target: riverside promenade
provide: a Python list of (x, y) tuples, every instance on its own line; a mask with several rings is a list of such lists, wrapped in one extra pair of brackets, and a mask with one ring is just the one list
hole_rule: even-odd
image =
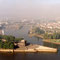
[[(34, 44), (36, 45), (32, 44), (31, 44), (28, 46), (22, 47), (15, 49), (14, 48), (14, 52), (19, 53), (23, 52), (24, 54), (24, 52), (29, 53), (42, 52), (55, 53), (57, 52), (57, 49), (56, 48), (52, 48), (39, 45)], [(9, 54), (9, 52), (13, 53), (13, 49), (0, 49), (0, 52), (8, 52)]]

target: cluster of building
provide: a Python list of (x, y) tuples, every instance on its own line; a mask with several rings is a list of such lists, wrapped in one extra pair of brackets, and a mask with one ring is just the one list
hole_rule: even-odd
[(51, 32), (60, 32), (60, 21), (56, 21), (58, 22), (51, 22), (45, 23), (37, 24), (37, 26), (46, 31)]

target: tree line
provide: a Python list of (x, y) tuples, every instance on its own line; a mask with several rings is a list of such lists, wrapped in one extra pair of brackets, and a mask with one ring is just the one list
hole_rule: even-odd
[[(14, 47), (14, 43), (16, 42), (17, 43), (23, 39), (24, 38), (15, 38), (14, 36), (8, 35), (10, 36), (6, 35), (0, 35), (0, 48), (9, 49), (13, 49)], [(4, 42), (4, 40), (5, 40), (5, 41)]]
[(44, 36), (45, 39), (60, 39), (60, 33), (52, 33), (54, 34), (45, 33)]

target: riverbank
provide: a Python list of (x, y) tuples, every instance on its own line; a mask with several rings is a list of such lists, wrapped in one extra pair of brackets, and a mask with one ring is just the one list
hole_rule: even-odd
[[(60, 45), (60, 42), (59, 41), (57, 42), (57, 40), (56, 39), (53, 39), (51, 40), (51, 39), (46, 39), (46, 40), (43, 40), (43, 42), (52, 43), (54, 44)], [(59, 40), (59, 39), (58, 40)]]
[(29, 34), (30, 37), (36, 36), (35, 37), (43, 38), (43, 36), (38, 34), (32, 33), (34, 34)]
[[(23, 52), (29, 53), (27, 52), (31, 53), (42, 52), (55, 53), (57, 52), (57, 49), (55, 48), (53, 48), (42, 46), (34, 44), (36, 45), (32, 45), (32, 44), (28, 46), (22, 47), (15, 49), (14, 48), (14, 52), (20, 53)], [(0, 52), (6, 52), (11, 53), (9, 52), (13, 53), (13, 49), (0, 49)]]

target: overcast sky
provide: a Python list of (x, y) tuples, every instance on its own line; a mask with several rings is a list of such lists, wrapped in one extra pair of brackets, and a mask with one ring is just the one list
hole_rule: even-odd
[(6, 16), (13, 17), (27, 18), (37, 18), (35, 19), (44, 17), (47, 18), (59, 18), (60, 16), (60, 0), (0, 0), (0, 17)]

